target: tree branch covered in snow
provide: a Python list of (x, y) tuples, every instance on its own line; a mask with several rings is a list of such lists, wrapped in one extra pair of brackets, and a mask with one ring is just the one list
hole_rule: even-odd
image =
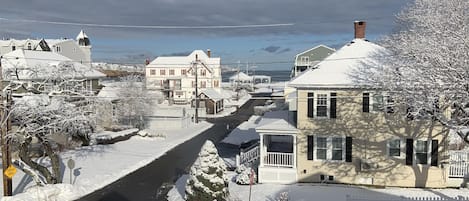
[(150, 97), (143, 84), (145, 82), (141, 76), (136, 75), (132, 75), (121, 78), (121, 85), (118, 92), (119, 99), (117, 103), (116, 112), (120, 122), (126, 124), (134, 126), (138, 128), (143, 128), (144, 120), (145, 115), (149, 114), (150, 109), (153, 101), (152, 97)]
[(380, 65), (367, 65), (355, 72), (354, 77), (359, 82), (367, 84), (371, 87), (385, 90), (402, 103), (407, 105), (407, 116), (413, 118), (434, 118), (448, 128), (454, 130), (469, 144), (469, 137), (469, 81), (469, 2), (465, 0), (417, 0), (405, 9), (397, 16), (398, 32), (383, 39), (382, 44), (388, 52), (375, 56), (380, 60)]

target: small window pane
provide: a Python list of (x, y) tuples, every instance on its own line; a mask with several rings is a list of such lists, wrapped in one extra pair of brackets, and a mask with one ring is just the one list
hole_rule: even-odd
[(342, 138), (333, 138), (332, 141), (333, 145), (333, 149), (342, 149)]
[(332, 155), (332, 160), (342, 160), (342, 150), (333, 150)]
[(327, 138), (319, 137), (317, 139), (317, 147), (320, 148), (327, 148)]
[(317, 152), (317, 159), (320, 159), (325, 160), (326, 158), (326, 154), (327, 150), (325, 149), (318, 149)]

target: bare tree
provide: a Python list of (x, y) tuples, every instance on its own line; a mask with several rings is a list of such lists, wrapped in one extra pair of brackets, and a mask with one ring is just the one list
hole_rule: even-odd
[(379, 88), (387, 91), (408, 107), (407, 116), (414, 118), (434, 118), (448, 128), (455, 131), (469, 144), (469, 134), (468, 130), (469, 120), (469, 0), (415, 0), (415, 2), (404, 9), (397, 17), (398, 26), (395, 33), (383, 39), (382, 44), (387, 50), (376, 55), (381, 64), (366, 65), (351, 74), (357, 82), (368, 84), (372, 87)]
[(148, 113), (149, 115), (150, 108), (153, 102), (152, 98), (146, 90), (144, 85), (144, 81), (142, 77), (137, 75), (129, 75), (131, 76), (122, 77), (120, 81), (121, 84), (118, 88), (117, 94), (119, 98), (117, 104), (117, 114), (120, 122), (126, 124), (134, 126), (139, 128), (143, 128), (145, 119), (144, 118)]
[[(50, 98), (46, 95), (34, 95), (24, 97), (16, 101), (11, 110), (11, 116), (14, 127), (9, 134), (12, 145), (18, 149), (20, 159), (27, 165), (40, 173), (45, 178), (47, 183), (61, 183), (60, 163), (56, 148), (56, 144), (52, 138), (52, 135), (65, 135), (82, 139), (87, 138), (89, 133), (93, 132), (94, 128), (94, 123), (88, 119), (81, 109), (66, 101), (61, 97), (56, 97)], [(32, 146), (35, 139), (42, 148), (45, 156), (49, 158), (52, 166), (52, 172), (44, 165), (37, 162), (32, 159)]]
[[(21, 164), (22, 169), (34, 178), (45, 178), (43, 182), (51, 184), (62, 182), (58, 152), (60, 149), (52, 136), (57, 135), (62, 135), (82, 141), (85, 145), (89, 143), (89, 134), (95, 129), (95, 122), (89, 117), (89, 113), (86, 109), (88, 96), (93, 94), (90, 83), (85, 83), (87, 76), (100, 76), (99, 73), (76, 63), (68, 61), (54, 63), (40, 62), (31, 67), (14, 59), (3, 58), (2, 63), (2, 78), (8, 82), (6, 89), (24, 93), (24, 97), (15, 100), (10, 110), (5, 110), (1, 123), (3, 127), (10, 117), (13, 127), (8, 134), (8, 139), (11, 143), (11, 148), (18, 151), (20, 160), (17, 164)], [(33, 160), (33, 145), (38, 145), (50, 163), (51, 168), (46, 164)]]

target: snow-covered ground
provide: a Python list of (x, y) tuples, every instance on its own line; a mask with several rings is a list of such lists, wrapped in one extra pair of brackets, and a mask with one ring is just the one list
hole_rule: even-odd
[[(469, 189), (430, 189), (408, 188), (384, 188), (382, 189), (357, 186), (334, 184), (297, 183), (288, 185), (276, 184), (257, 184), (252, 186), (251, 200), (260, 201), (272, 201), (277, 199), (281, 193), (288, 192), (288, 200), (301, 201), (345, 201), (347, 196), (349, 196), (354, 199), (360, 199), (368, 201), (374, 200), (395, 199), (399, 200), (401, 196), (410, 198), (413, 197), (429, 197), (433, 198), (442, 197), (456, 197), (461, 196), (466, 198), (469, 194)], [(229, 192), (233, 200), (249, 200), (249, 185), (239, 185), (230, 179), (229, 188)], [(175, 187), (168, 194), (168, 201), (183, 201), (185, 193), (185, 186), (188, 176), (184, 175), (177, 180)], [(235, 172), (228, 172), (231, 179), (235, 176)]]
[(226, 138), (222, 140), (222, 143), (225, 143), (235, 145), (240, 145), (244, 142), (247, 142), (255, 139), (259, 139), (259, 135), (255, 130), (256, 126), (262, 116), (257, 116), (255, 115), (250, 117), (248, 121), (244, 122), (230, 132), (230, 133)]
[(272, 93), (273, 96), (283, 96), (285, 87), (287, 84), (287, 82), (273, 82), (271, 83), (260, 83), (255, 85), (255, 89), (254, 93)]
[[(161, 156), (171, 149), (201, 133), (213, 125), (204, 121), (196, 125), (192, 124), (187, 129), (167, 130), (165, 138), (151, 138), (135, 136), (128, 140), (109, 145), (97, 145), (82, 147), (62, 153), (61, 157), (64, 164), (70, 159), (75, 160), (75, 167), (72, 172), (72, 177), (70, 177), (70, 169), (65, 168), (64, 176), (63, 180), (64, 184), (55, 185), (51, 185), (44, 187), (33, 187), (30, 177), (19, 171), (13, 178), (13, 188), (15, 196), (1, 200), (39, 200), (68, 200), (73, 200), (95, 191), (144, 166)], [(73, 185), (67, 185), (71, 180)]]

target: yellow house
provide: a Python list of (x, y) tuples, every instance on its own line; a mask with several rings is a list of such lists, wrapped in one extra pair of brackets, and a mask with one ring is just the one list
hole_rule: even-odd
[(296, 182), (324, 182), (384, 186), (419, 187), (447, 187), (447, 174), (444, 160), (446, 148), (445, 138), (448, 131), (435, 121), (431, 119), (411, 118), (407, 115), (407, 109), (401, 100), (395, 100), (378, 90), (365, 88), (354, 83), (350, 77), (353, 69), (364, 64), (376, 64), (370, 56), (385, 49), (365, 39), (365, 22), (355, 22), (355, 39), (338, 50), (323, 61), (318, 64), (316, 69), (307, 71), (290, 82), (289, 86), (297, 88), (297, 122), (296, 127), (299, 131), (294, 135), (296, 156), (294, 161), (296, 172)]

